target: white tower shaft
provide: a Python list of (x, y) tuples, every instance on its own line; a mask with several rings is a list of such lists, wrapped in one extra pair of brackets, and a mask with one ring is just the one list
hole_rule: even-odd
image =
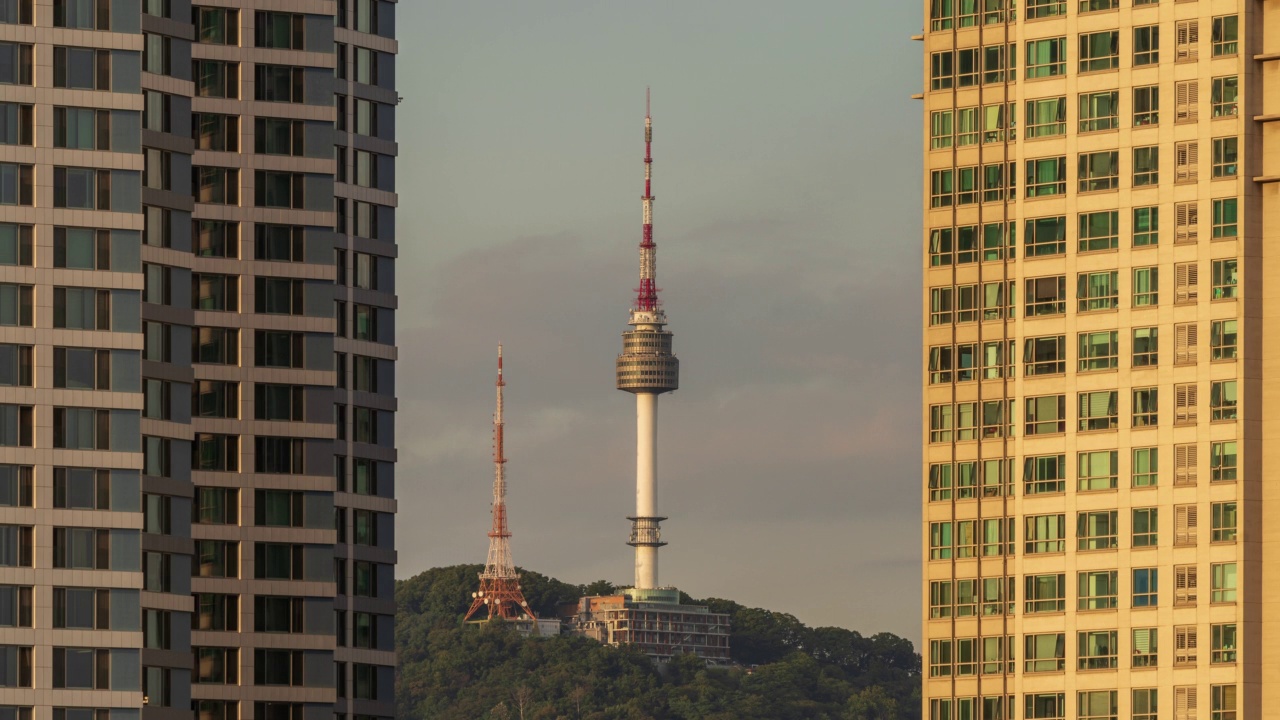
[[(636, 393), (637, 425), (636, 518), (658, 518), (657, 505), (657, 429), (658, 395), (654, 393)], [(636, 545), (635, 550), (635, 586), (640, 589), (658, 588), (658, 545)]]

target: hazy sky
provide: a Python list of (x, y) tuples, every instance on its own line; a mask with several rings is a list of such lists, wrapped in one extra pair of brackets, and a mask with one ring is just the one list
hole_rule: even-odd
[(645, 2), (566, 0), (405, 0), (398, 5), (399, 248), (398, 575), (485, 558), (492, 476), (490, 442), (495, 345), (506, 344), (509, 505), (516, 563), (573, 582), (633, 579), (628, 516), (634, 509), (634, 399), (614, 388), (614, 363), (636, 281), (642, 183), (644, 90), (653, 86), (655, 227), (659, 283), (681, 365), (681, 390), (660, 399), (659, 508), (666, 515), (660, 579), (697, 597), (718, 596), (794, 614), (807, 623), (919, 637), (920, 358), (920, 108), (909, 96), (919, 90), (919, 3), (900, 0), (694, 0)]

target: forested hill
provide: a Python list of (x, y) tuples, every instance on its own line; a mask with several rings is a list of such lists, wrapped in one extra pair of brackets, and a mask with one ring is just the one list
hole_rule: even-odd
[[(631, 649), (608, 647), (579, 637), (522, 640), (512, 629), (497, 622), (481, 629), (461, 626), (481, 565), (463, 565), (430, 570), (396, 584), (396, 644), (399, 657), (396, 716), (403, 720), (919, 720), (920, 658), (909, 641), (885, 632), (869, 636), (835, 627), (809, 628), (790, 615), (740, 605), (721, 598), (695, 601), (732, 616), (730, 645), (734, 660), (747, 668), (706, 668), (694, 658), (676, 659), (662, 676), (645, 656)], [(567, 584), (532, 571), (521, 571), (525, 597), (540, 616), (553, 616), (557, 603), (574, 601), (583, 594), (610, 594), (614, 587), (603, 580), (586, 586)]]

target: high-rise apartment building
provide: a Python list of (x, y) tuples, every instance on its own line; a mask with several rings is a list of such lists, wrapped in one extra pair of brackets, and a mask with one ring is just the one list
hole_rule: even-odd
[(0, 720), (321, 720), (393, 717), (395, 312), (395, 0), (119, 0), (0, 0)]
[(1280, 171), (1275, 120), (1280, 118), (1280, 1), (1265, 0), (1018, 0), (925, 0), (924, 11), (923, 455), (923, 713), (931, 720), (1229, 720), (1280, 716), (1280, 572), (1277, 486), (1265, 476), (1268, 453), (1279, 463), (1280, 367), (1262, 356), (1268, 336), (1280, 331), (1280, 305), (1264, 285), (1280, 273), (1275, 251)]

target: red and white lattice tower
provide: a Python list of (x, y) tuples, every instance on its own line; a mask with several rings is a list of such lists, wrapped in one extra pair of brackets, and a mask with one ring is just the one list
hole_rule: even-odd
[(657, 513), (657, 397), (678, 388), (679, 360), (672, 354), (672, 333), (665, 330), (666, 318), (658, 299), (656, 280), (656, 245), (653, 234), (652, 155), (652, 121), (646, 92), (644, 194), (642, 198), (642, 239), (640, 245), (639, 285), (629, 322), (633, 329), (623, 333), (624, 351), (616, 359), (616, 387), (636, 395), (637, 416), (636, 513), (630, 517), (632, 528), (629, 542), (635, 549), (635, 588), (643, 590), (658, 588), (658, 549), (666, 543), (661, 540), (660, 522), (666, 519)]
[(494, 477), (492, 509), (492, 528), (488, 534), (490, 541), (486, 566), (479, 575), (480, 587), (473, 595), (474, 601), (463, 620), (469, 622), (481, 622), (499, 617), (505, 620), (537, 619), (523, 595), (512, 559), (510, 544), (511, 533), (507, 524), (506, 499), (505, 459), (503, 447), (503, 388), (505, 384), (503, 377), (502, 348), (499, 344), (498, 353), (498, 372), (496, 384), (496, 409), (493, 420), (495, 473)]

